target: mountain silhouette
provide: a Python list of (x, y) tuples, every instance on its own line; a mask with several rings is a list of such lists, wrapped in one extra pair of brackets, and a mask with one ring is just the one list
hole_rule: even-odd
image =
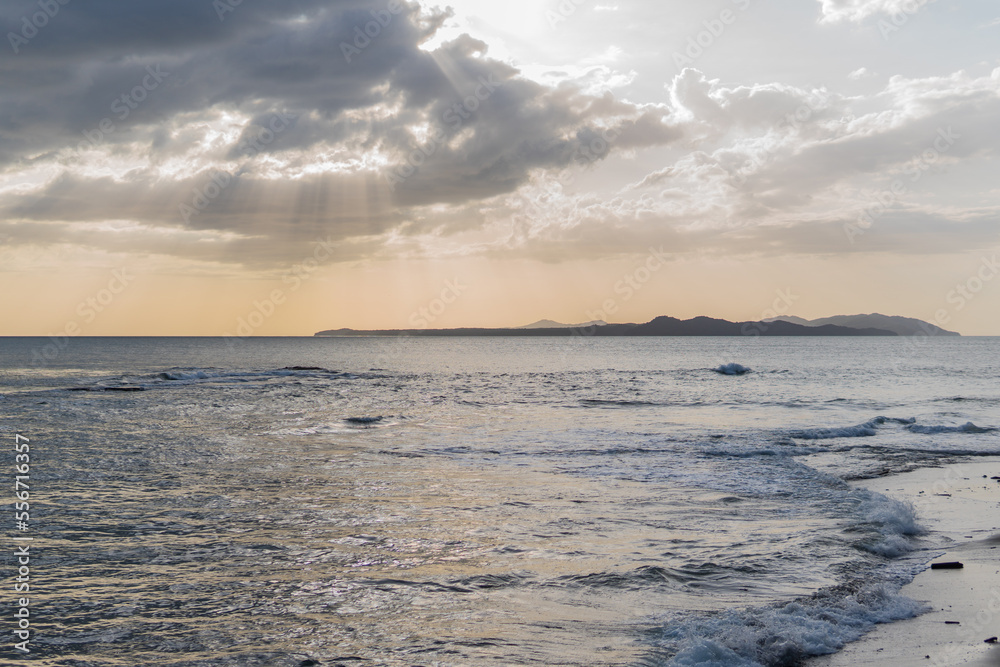
[(959, 333), (946, 330), (935, 325), (918, 319), (898, 316), (888, 316), (877, 313), (870, 314), (844, 315), (808, 320), (793, 316), (781, 316), (768, 321), (784, 321), (805, 326), (815, 326), (832, 325), (863, 329), (868, 328), (876, 328), (891, 331), (901, 336), (927, 335), (932, 336), (960, 336)]
[(366, 330), (340, 329), (317, 332), (314, 336), (333, 337), (356, 336), (505, 336), (509, 337), (572, 336), (815, 336), (897, 336), (896, 332), (886, 329), (868, 327), (858, 328), (829, 324), (808, 326), (780, 320), (765, 322), (736, 322), (706, 317), (697, 317), (685, 320), (661, 315), (644, 324), (604, 324), (590, 323), (574, 326), (545, 326), (530, 328), (468, 328), (434, 329)]

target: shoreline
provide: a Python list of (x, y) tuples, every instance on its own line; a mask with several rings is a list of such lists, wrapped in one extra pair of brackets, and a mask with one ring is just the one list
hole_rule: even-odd
[(1000, 635), (1000, 480), (990, 478), (1000, 475), (1000, 457), (985, 457), (938, 468), (924, 468), (902, 474), (853, 482), (852, 486), (868, 489), (914, 505), (921, 525), (928, 531), (915, 552), (933, 554), (930, 563), (959, 561), (965, 566), (961, 569), (925, 569), (899, 591), (902, 595), (927, 603), (931, 610), (917, 617), (877, 626), (866, 635), (834, 654), (811, 658), (804, 663), (809, 667), (844, 667), (865, 666), (894, 667), (971, 665), (977, 667), (1000, 666), (1000, 644), (988, 644), (983, 640)]

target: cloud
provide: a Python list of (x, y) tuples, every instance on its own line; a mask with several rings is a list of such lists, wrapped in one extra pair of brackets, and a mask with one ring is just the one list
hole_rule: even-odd
[[(939, 131), (950, 128), (964, 139), (949, 147), (946, 158), (953, 159), (975, 155), (995, 155), (1000, 148), (1000, 132), (989, 119), (1000, 110), (1000, 68), (987, 77), (972, 77), (962, 71), (946, 77), (914, 79), (895, 76), (875, 98), (850, 98), (820, 89), (808, 90), (770, 84), (730, 88), (687, 71), (675, 84), (674, 99), (691, 113), (693, 124), (700, 118), (710, 118), (711, 133), (705, 133), (704, 146), (668, 168), (691, 179), (711, 172), (711, 178), (737, 179), (736, 189), (760, 199), (762, 194), (776, 206), (791, 205), (843, 181), (866, 174), (891, 173), (937, 142)], [(705, 165), (714, 169), (705, 173)]]
[[(434, 39), (449, 13), (404, 3), (399, 14), (380, 14), (362, 0), (305, 0), (287, 5), (239, 4), (221, 20), (209, 2), (155, 0), (126, 6), (98, 0), (85, 4), (70, 3), (15, 57), (0, 61), (0, 221), (7, 248), (61, 243), (148, 256), (158, 254), (265, 269), (299, 258), (304, 246), (321, 239), (338, 245), (340, 259), (413, 254), (510, 254), (552, 259), (624, 253), (662, 242), (678, 253), (814, 252), (835, 240), (849, 253), (842, 230), (887, 187), (917, 168), (925, 179), (974, 159), (992, 159), (1000, 149), (1000, 73), (891, 78), (880, 91), (863, 99), (820, 87), (800, 87), (776, 81), (728, 83), (688, 68), (668, 82), (664, 101), (633, 102), (622, 91), (635, 92), (638, 74), (613, 64), (619, 52), (533, 77), (490, 55), (487, 44), (466, 34), (444, 42)], [(934, 206), (914, 195), (895, 202), (861, 244), (898, 243), (901, 250), (935, 252), (931, 231), (891, 236), (892, 229), (967, 230), (952, 245), (982, 242), (990, 214), (946, 194)], [(827, 20), (858, 20), (902, 6), (891, 0), (866, 3), (828, 0), (822, 4)], [(930, 165), (919, 162), (944, 130), (957, 137)], [(19, 0), (0, 7), (0, 18), (14, 25), (33, 5)], [(872, 74), (864, 66), (849, 75), (856, 80)]]
[[(305, 0), (281, 5), (243, 3), (220, 16), (210, 3), (192, 0), (155, 0), (127, 5), (100, 0), (66, 5), (16, 56), (0, 63), (5, 95), (0, 96), (0, 215), (20, 226), (19, 238), (39, 240), (42, 231), (96, 246), (108, 243), (144, 253), (155, 239), (172, 238), (170, 253), (213, 253), (223, 260), (263, 266), (299, 251), (285, 246), (327, 236), (343, 241), (422, 231), (411, 212), (418, 207), (479, 201), (518, 189), (536, 170), (563, 169), (601, 134), (614, 131), (621, 149), (668, 144), (682, 136), (665, 106), (632, 104), (615, 98), (606, 89), (626, 82), (604, 68), (593, 68), (587, 81), (544, 84), (527, 78), (509, 64), (487, 57), (487, 44), (465, 35), (427, 51), (424, 46), (448, 18), (448, 12), (402, 2), (394, 15), (359, 0)], [(36, 5), (18, 0), (0, 8), (0, 23), (15, 24)], [(91, 226), (105, 220), (131, 220), (137, 225), (127, 234)], [(211, 185), (217, 174), (226, 174), (224, 188)], [(217, 244), (190, 232), (219, 235)], [(400, 180), (387, 178), (402, 168), (408, 175)]]
[[(853, 98), (821, 90), (766, 84), (730, 87), (690, 69), (676, 78), (670, 89), (677, 115), (687, 119), (686, 136), (698, 138), (692, 150), (650, 172), (620, 192), (622, 199), (612, 207), (580, 197), (564, 199), (545, 227), (576, 229), (568, 220), (584, 225), (596, 215), (620, 240), (641, 229), (655, 229), (646, 240), (680, 231), (684, 239), (699, 238), (701, 252), (724, 248), (735, 254), (817, 252), (825, 246), (835, 252), (861, 252), (893, 246), (900, 252), (948, 252), (996, 243), (996, 212), (964, 205), (961, 194), (928, 200), (919, 195), (941, 173), (972, 159), (995, 159), (1000, 153), (1000, 131), (993, 120), (1000, 111), (1000, 69), (985, 77), (972, 77), (962, 71), (946, 77), (911, 78), (895, 77), (873, 98)], [(877, 232), (865, 232), (864, 244), (850, 245), (843, 225), (857, 223), (860, 215), (885, 199), (890, 192), (888, 209), (876, 221)], [(949, 242), (934, 243), (934, 234), (949, 236)], [(901, 195), (890, 194), (896, 183), (904, 187)], [(725, 240), (739, 237), (741, 243), (729, 245)]]
[(925, 5), (936, 0), (818, 0), (821, 6), (824, 22), (836, 22), (845, 21), (860, 22), (875, 14), (890, 15), (897, 15), (902, 13), (913, 14)]

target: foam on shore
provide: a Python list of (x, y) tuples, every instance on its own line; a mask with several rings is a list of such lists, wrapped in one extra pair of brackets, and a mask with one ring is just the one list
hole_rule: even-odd
[(899, 592), (905, 596), (930, 603), (931, 611), (915, 618), (881, 625), (837, 654), (810, 659), (808, 667), (849, 667), (870, 665), (882, 667), (911, 667), (918, 665), (949, 667), (956, 665), (1000, 665), (1000, 648), (983, 641), (1000, 634), (1000, 481), (991, 478), (1000, 475), (1000, 458), (987, 458), (972, 462), (919, 470), (895, 476), (859, 481), (855, 485), (914, 505), (920, 522), (930, 530), (924, 544), (932, 562), (961, 561), (965, 567), (952, 570), (925, 570)]

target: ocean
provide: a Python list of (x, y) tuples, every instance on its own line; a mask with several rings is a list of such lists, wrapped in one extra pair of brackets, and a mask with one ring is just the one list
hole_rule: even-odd
[[(4, 579), (17, 576), (16, 545), (31, 545), (29, 594), (5, 584), (5, 640), (0, 652), (7, 664), (64, 665), (480, 666), (515, 665), (769, 666), (798, 664), (807, 656), (833, 652), (879, 623), (915, 616), (923, 606), (898, 592), (934, 556), (941, 541), (921, 525), (921, 509), (851, 485), (852, 480), (926, 467), (1000, 454), (1000, 338), (572, 338), (265, 338), (236, 341), (208, 338), (0, 338), (0, 404), (6, 501)], [(28, 444), (30, 509), (14, 523), (15, 444)], [(15, 605), (22, 594), (30, 598), (30, 655), (15, 649)]]

